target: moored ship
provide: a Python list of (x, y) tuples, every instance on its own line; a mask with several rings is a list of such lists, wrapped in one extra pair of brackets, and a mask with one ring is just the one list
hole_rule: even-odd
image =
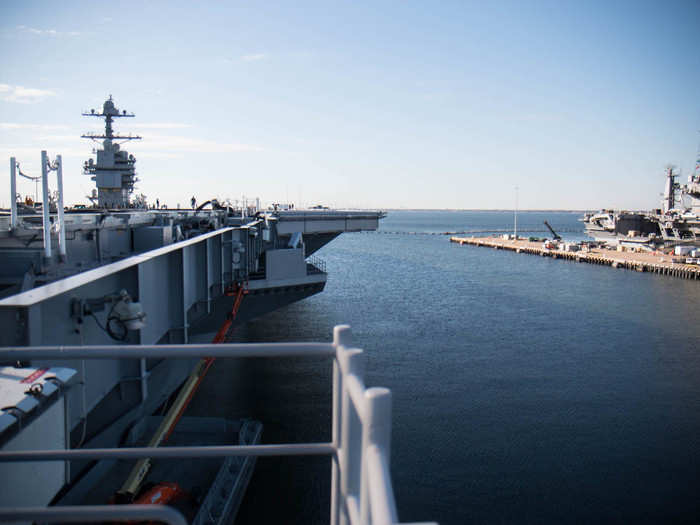
[(666, 181), (661, 208), (648, 211), (628, 211), (602, 210), (598, 212), (585, 214), (583, 219), (586, 233), (597, 241), (612, 245), (628, 245), (651, 250), (682, 245), (696, 246), (700, 241), (700, 159), (694, 174), (689, 177), (687, 184), (683, 185), (676, 182), (677, 175), (672, 167), (666, 169)]

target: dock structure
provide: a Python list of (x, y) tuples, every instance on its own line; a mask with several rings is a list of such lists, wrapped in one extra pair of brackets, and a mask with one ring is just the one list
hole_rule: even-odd
[(461, 237), (451, 236), (449, 242), (512, 251), (519, 253), (569, 260), (585, 263), (602, 265), (644, 272), (649, 272), (687, 279), (700, 279), (700, 266), (689, 264), (675, 263), (670, 260), (671, 256), (640, 252), (621, 252), (598, 248), (592, 248), (586, 251), (566, 251), (562, 249), (549, 249), (544, 247), (542, 242), (535, 242), (522, 239), (515, 240), (492, 237)]

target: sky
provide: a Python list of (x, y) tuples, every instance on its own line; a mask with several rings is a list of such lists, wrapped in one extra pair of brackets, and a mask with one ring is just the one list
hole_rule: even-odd
[[(26, 174), (40, 173), (40, 150), (63, 155), (66, 204), (83, 202), (94, 186), (81, 168), (94, 146), (80, 134), (100, 130), (100, 120), (80, 116), (112, 95), (118, 108), (135, 113), (135, 118), (117, 120), (115, 130), (144, 137), (123, 146), (137, 158), (138, 192), (172, 206), (189, 204), (189, 200), (260, 198), (263, 204), (278, 202), (360, 208), (511, 209), (517, 200), (520, 209), (658, 208), (667, 164), (676, 165), (684, 182), (693, 171), (700, 142), (700, 2), (593, 1), (515, 2), (182, 2), (42, 2), (4, 0), (0, 6), (0, 203), (9, 207), (9, 157), (15, 156)], [(34, 183), (21, 180), (19, 193), (34, 195)]]

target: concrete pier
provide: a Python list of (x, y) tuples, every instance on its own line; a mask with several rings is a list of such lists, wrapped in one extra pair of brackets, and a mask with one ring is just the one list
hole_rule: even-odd
[(571, 252), (558, 249), (545, 249), (542, 242), (533, 242), (521, 239), (511, 240), (493, 237), (460, 237), (452, 236), (450, 241), (455, 243), (509, 250), (518, 253), (537, 255), (592, 264), (597, 264), (643, 272), (651, 272), (679, 278), (700, 280), (700, 266), (696, 265), (673, 263), (670, 255), (662, 255), (644, 252), (622, 252), (598, 248), (583, 251)]

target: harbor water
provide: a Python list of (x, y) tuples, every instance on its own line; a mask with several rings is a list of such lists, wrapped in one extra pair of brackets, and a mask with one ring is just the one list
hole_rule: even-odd
[[(622, 523), (697, 522), (700, 518), (700, 292), (699, 282), (449, 243), (447, 231), (481, 236), (513, 228), (513, 212), (475, 212), (395, 211), (382, 221), (380, 232), (345, 234), (317, 253), (326, 261), (330, 279), (324, 292), (241, 327), (233, 336), (236, 341), (329, 341), (334, 324), (352, 324), (355, 345), (367, 351), (367, 385), (390, 387), (394, 395), (392, 470), (400, 520), (409, 521), (435, 520), (443, 524), (589, 522)], [(220, 363), (211, 373), (224, 407), (228, 396), (265, 425), (264, 443), (330, 440), (330, 362), (309, 359), (246, 362), (233, 378)], [(239, 516), (241, 523), (325, 523), (328, 519), (330, 464), (329, 458), (261, 458)], [(543, 221), (547, 220), (564, 238), (584, 239), (581, 214), (562, 212), (525, 212), (518, 214), (518, 233), (545, 236)]]

